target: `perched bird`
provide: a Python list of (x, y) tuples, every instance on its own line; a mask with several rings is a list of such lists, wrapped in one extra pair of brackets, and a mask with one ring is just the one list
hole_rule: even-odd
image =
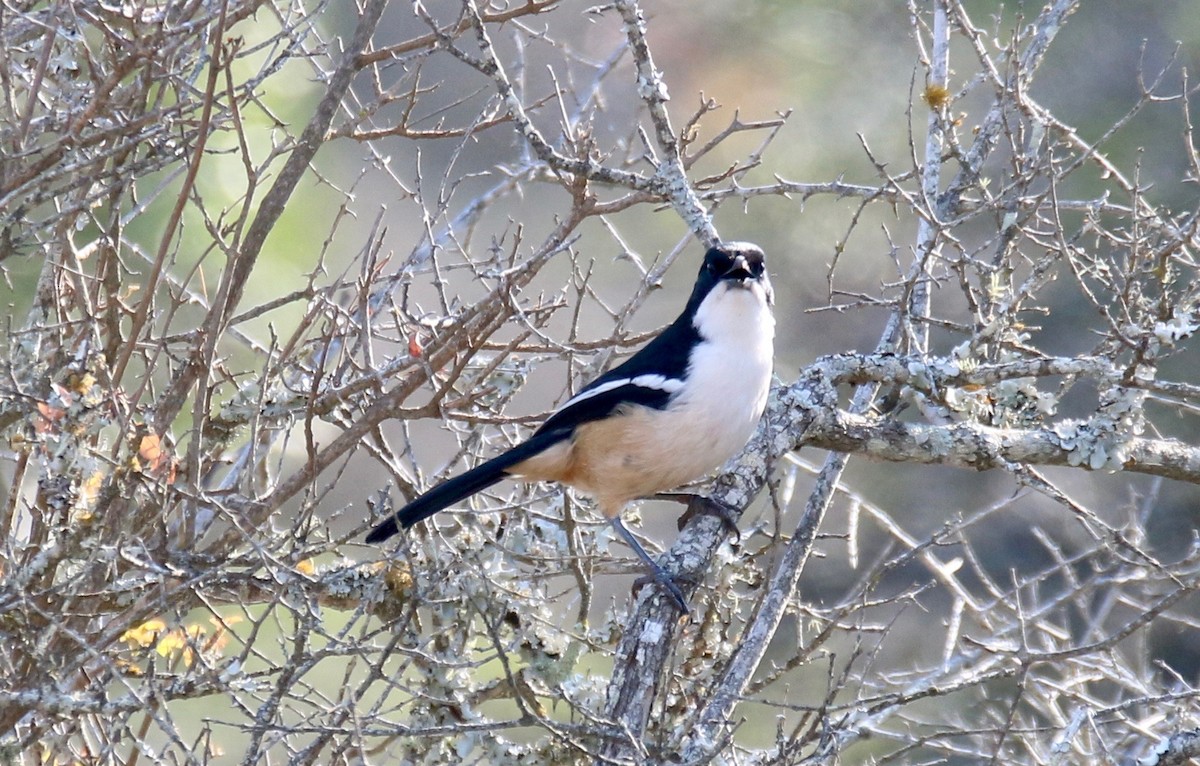
[(621, 521), (620, 514), (629, 503), (695, 480), (717, 468), (746, 444), (765, 408), (772, 373), (774, 328), (773, 295), (762, 250), (753, 244), (732, 242), (709, 248), (684, 312), (636, 354), (590, 383), (557, 409), (526, 441), (422, 494), (367, 534), (366, 542), (376, 543), (510, 476), (529, 481), (557, 481), (591, 495), (602, 513), (686, 612), (682, 592), (642, 547)]

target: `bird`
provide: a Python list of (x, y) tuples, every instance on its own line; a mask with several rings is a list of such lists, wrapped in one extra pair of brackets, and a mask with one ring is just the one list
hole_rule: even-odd
[(689, 611), (681, 590), (640, 544), (621, 520), (621, 512), (631, 503), (700, 479), (720, 466), (745, 446), (764, 412), (773, 372), (774, 296), (762, 249), (748, 242), (723, 242), (708, 248), (683, 313), (643, 347), (620, 364), (590, 382), (559, 407), (527, 439), (504, 452), (427, 490), (369, 532), (366, 543), (378, 543), (506, 478), (562, 483), (591, 496), (600, 512), (649, 569), (684, 613)]

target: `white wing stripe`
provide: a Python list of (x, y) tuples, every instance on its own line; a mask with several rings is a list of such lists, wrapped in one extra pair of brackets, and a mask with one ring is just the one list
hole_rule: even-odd
[(583, 391), (570, 399), (559, 408), (560, 411), (593, 397), (629, 385), (663, 391), (671, 395), (683, 387), (683, 381), (656, 374), (644, 374), (634, 377), (609, 381), (594, 388)]
[(680, 390), (684, 385), (682, 380), (670, 378), (656, 374), (642, 374), (631, 379), (631, 383), (637, 386), (656, 389), (664, 391), (668, 393), (674, 393)]

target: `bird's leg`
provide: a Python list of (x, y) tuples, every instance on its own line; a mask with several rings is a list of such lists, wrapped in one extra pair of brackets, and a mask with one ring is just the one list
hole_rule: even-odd
[(686, 615), (690, 612), (683, 593), (673, 579), (647, 552), (623, 523), (619, 515), (611, 518), (610, 522), (614, 528), (650, 570), (650, 575), (654, 581), (662, 585), (682, 612)]
[(740, 510), (720, 501), (699, 494), (682, 492), (672, 492), (668, 493), (659, 493), (653, 496), (656, 499), (678, 502), (688, 506), (677, 522), (677, 526), (680, 532), (695, 515), (711, 515), (720, 520), (727, 532), (735, 538), (734, 543), (740, 543), (741, 534), (736, 522), (740, 514)]

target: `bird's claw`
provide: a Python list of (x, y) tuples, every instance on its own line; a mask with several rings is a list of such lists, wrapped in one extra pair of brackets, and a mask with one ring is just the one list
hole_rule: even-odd
[(635, 537), (622, 522), (619, 516), (610, 519), (610, 523), (644, 563), (651, 574), (635, 582), (635, 589), (649, 580), (655, 581), (663, 586), (684, 615), (690, 612), (683, 593), (672, 577), (649, 555)]
[(658, 496), (664, 499), (672, 500), (686, 504), (687, 508), (677, 521), (677, 526), (680, 531), (697, 515), (708, 515), (716, 517), (721, 522), (727, 533), (734, 537), (734, 545), (741, 542), (741, 533), (737, 523), (740, 514), (740, 510), (718, 500), (697, 494), (671, 493)]
[[(667, 592), (671, 599), (684, 615), (690, 614), (690, 609), (687, 604), (685, 596), (673, 577), (659, 567), (655, 565), (648, 574), (638, 577), (633, 584), (633, 593), (635, 597), (642, 587), (648, 584), (657, 584), (662, 586)], [(690, 578), (678, 578), (683, 579), (691, 582)]]

